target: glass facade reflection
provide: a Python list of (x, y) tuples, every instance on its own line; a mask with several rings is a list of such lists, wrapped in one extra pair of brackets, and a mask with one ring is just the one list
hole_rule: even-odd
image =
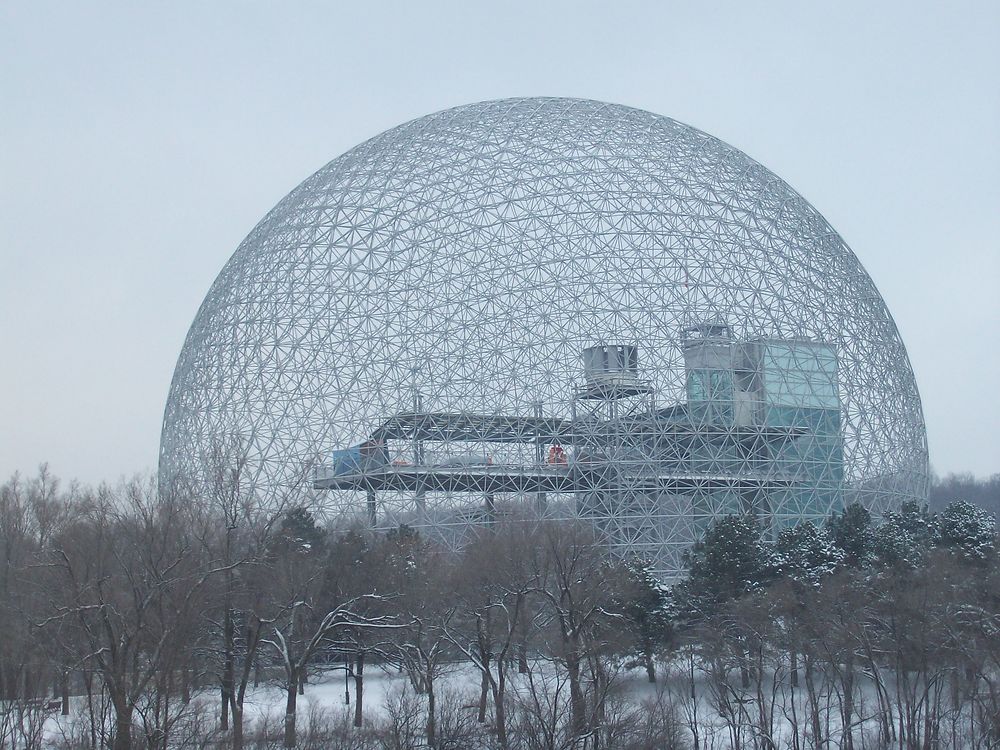
[(686, 415), (693, 422), (719, 431), (716, 441), (702, 441), (691, 454), (690, 464), (700, 470), (720, 470), (764, 477), (741, 493), (719, 492), (696, 500), (696, 506), (704, 507), (706, 519), (722, 513), (754, 512), (775, 528), (807, 518), (822, 519), (830, 509), (843, 506), (844, 458), (837, 355), (834, 345), (806, 339), (734, 341), (728, 326), (717, 324), (691, 327), (685, 331)]

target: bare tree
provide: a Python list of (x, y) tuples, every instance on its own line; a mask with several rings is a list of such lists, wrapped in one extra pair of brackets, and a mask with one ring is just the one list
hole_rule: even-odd
[(219, 722), (222, 731), (231, 730), (232, 750), (242, 750), (244, 743), (244, 707), (248, 685), (257, 661), (262, 635), (277, 612), (270, 596), (268, 547), (274, 527), (283, 517), (292, 495), (271, 493), (265, 500), (256, 493), (247, 461), (248, 441), (239, 434), (234, 434), (217, 444), (205, 463), (205, 471), (210, 473), (208, 508), (214, 523), (207, 553), (221, 560), (226, 572), (214, 583), (217, 606), (210, 608), (208, 614), (213, 631), (218, 634), (219, 680), (221, 699)]
[(159, 493), (152, 481), (133, 480), (114, 490), (104, 486), (92, 497), (80, 503), (71, 519), (42, 553), (44, 595), (51, 613), (38, 624), (78, 665), (98, 673), (115, 712), (113, 750), (131, 750), (135, 711), (159, 678), (172, 672), (196, 634), (197, 612), (202, 606), (207, 581), (227, 569), (219, 561), (202, 558), (198, 536), (206, 532), (206, 522), (190, 499), (169, 492)]
[(538, 537), (539, 543), (532, 548), (532, 562), (536, 583), (533, 590), (542, 600), (542, 612), (555, 636), (555, 642), (548, 645), (554, 657), (566, 670), (570, 699), (571, 733), (581, 738), (590, 731), (587, 701), (584, 686), (584, 670), (588, 656), (601, 647), (601, 642), (596, 636), (609, 621), (623, 622), (622, 613), (615, 610), (614, 581), (616, 574), (595, 537), (593, 528), (583, 523), (573, 524), (544, 522), (539, 526)]
[(513, 519), (499, 526), (483, 529), (469, 545), (457, 563), (454, 589), (458, 602), (443, 625), (447, 638), (480, 672), (482, 685), (479, 709), (479, 721), (484, 719), (487, 692), (491, 693), (494, 712), (494, 729), (499, 747), (504, 750), (509, 747), (507, 721), (507, 696), (508, 672), (514, 659), (520, 633), (531, 626), (525, 623), (529, 598), (537, 587), (540, 572), (531, 565), (531, 554), (540, 540), (533, 519)]
[(437, 720), (437, 682), (447, 668), (448, 644), (442, 628), (450, 609), (451, 557), (429, 544), (415, 531), (405, 526), (390, 531), (378, 545), (377, 564), (381, 571), (378, 579), (381, 591), (391, 602), (391, 610), (406, 627), (397, 631), (395, 644), (400, 661), (415, 692), (426, 697), (427, 703), (425, 735), (428, 746), (435, 749), (438, 745)]
[[(0, 617), (0, 630), (4, 635), (0, 645), (0, 701), (37, 700), (57, 673), (62, 671), (58, 665), (66, 660), (49, 642), (39, 643), (31, 632), (31, 622), (39, 616), (39, 601), (33, 590), (31, 565), (40, 552), (48, 547), (55, 532), (64, 521), (75, 490), (67, 496), (60, 492), (59, 483), (43, 464), (34, 478), (26, 481), (16, 474), (0, 488)], [(65, 702), (65, 681), (62, 674), (57, 675)]]
[[(303, 631), (300, 625), (302, 621), (297, 617), (297, 610), (308, 605), (304, 602), (294, 602), (288, 609), (286, 618), (278, 618), (273, 626), (272, 636), (261, 641), (273, 648), (277, 654), (285, 674), (286, 708), (284, 722), (284, 748), (294, 748), (297, 742), (296, 729), (296, 713), (297, 697), (302, 680), (312, 658), (324, 643), (330, 640), (339, 629), (396, 629), (401, 626), (389, 616), (369, 617), (356, 613), (363, 599), (379, 597), (363, 597), (342, 604), (324, 615), (315, 626)], [(284, 620), (284, 626), (278, 623)]]
[[(389, 579), (394, 577), (390, 566), (385, 565), (385, 539), (355, 527), (333, 536), (328, 557), (325, 599), (332, 603), (355, 600), (359, 603), (359, 613), (370, 617), (395, 613), (396, 608), (393, 602), (384, 599), (362, 598), (366, 594), (384, 594)], [(381, 630), (345, 628), (341, 630), (333, 647), (334, 652), (342, 655), (348, 675), (354, 684), (354, 708), (353, 725), (360, 728), (364, 722), (364, 682), (369, 659), (386, 663), (398, 657), (398, 649), (391, 639), (392, 634)]]

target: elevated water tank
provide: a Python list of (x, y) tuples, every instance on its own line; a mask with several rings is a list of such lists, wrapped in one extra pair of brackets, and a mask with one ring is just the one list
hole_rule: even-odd
[(584, 376), (587, 388), (605, 388), (611, 386), (634, 386), (638, 384), (638, 347), (634, 345), (613, 344), (587, 347), (583, 351)]

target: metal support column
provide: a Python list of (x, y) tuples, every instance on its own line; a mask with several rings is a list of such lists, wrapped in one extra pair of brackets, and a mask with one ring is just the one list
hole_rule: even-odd
[(367, 507), (369, 524), (372, 529), (376, 528), (377, 522), (376, 499), (376, 494), (374, 489), (367, 489)]
[[(534, 406), (534, 416), (536, 417), (535, 440), (535, 462), (539, 467), (543, 467), (545, 458), (543, 438), (541, 434), (542, 402), (537, 402)], [(536, 511), (541, 514), (544, 513), (547, 505), (547, 497), (545, 492), (540, 490), (536, 494)]]

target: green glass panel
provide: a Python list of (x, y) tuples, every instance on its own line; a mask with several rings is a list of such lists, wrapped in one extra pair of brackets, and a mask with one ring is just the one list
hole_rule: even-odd
[(767, 399), (770, 404), (819, 408), (839, 408), (836, 353), (832, 347), (810, 343), (771, 343), (764, 348), (762, 364)]

